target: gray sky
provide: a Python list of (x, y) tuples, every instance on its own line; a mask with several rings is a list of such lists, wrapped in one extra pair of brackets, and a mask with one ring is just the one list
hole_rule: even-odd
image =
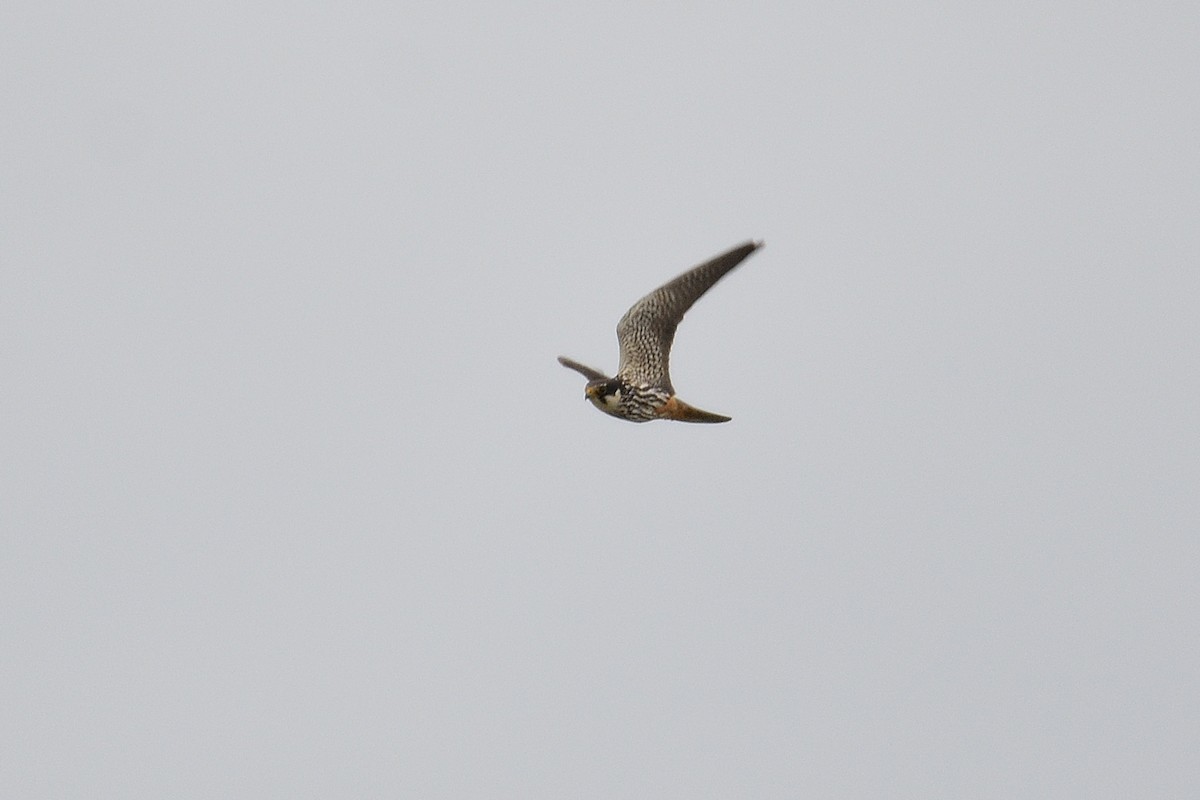
[[(6, 798), (321, 797), (490, 798), (1110, 798), (1194, 796), (1200, 789), (1200, 700), (1197, 299), (1200, 295), (1200, 18), (1188, 3), (629, 4), (17, 3), (0, 10), (0, 337), (3, 468), (0, 503), (0, 795)], [(629, 425), (595, 412), (557, 354), (615, 369), (615, 321), (637, 297), (693, 264), (750, 237), (768, 244), (699, 303), (680, 329), (671, 372), (684, 400), (735, 419), (724, 426)]]

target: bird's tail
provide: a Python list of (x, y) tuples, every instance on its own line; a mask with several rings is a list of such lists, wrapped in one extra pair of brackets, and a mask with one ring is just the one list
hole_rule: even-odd
[(697, 423), (718, 423), (730, 421), (731, 417), (720, 415), (693, 407), (673, 396), (669, 399), (660, 412), (660, 416), (664, 418), (679, 421)]

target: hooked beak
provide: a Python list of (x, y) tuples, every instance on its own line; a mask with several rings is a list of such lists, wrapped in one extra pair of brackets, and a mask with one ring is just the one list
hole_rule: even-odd
[(585, 387), (585, 399), (594, 399), (598, 394), (600, 390), (599, 387), (591, 386)]

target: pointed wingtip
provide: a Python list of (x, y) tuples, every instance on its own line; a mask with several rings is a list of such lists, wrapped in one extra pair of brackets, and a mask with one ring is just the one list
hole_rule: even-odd
[(676, 396), (671, 396), (660, 412), (661, 416), (667, 419), (685, 422), (700, 423), (721, 423), (731, 421), (731, 417), (702, 410), (685, 403)]
[(594, 380), (607, 377), (600, 371), (579, 363), (564, 356), (558, 356), (557, 359), (560, 364), (565, 367), (581, 374), (589, 380)]
[(731, 252), (739, 252), (743, 254), (741, 258), (746, 258), (765, 246), (765, 241), (760, 239), (750, 239), (735, 247)]
[(680, 421), (696, 423), (708, 423), (713, 424), (729, 422), (732, 418), (727, 416), (689, 407), (685, 412), (676, 418)]

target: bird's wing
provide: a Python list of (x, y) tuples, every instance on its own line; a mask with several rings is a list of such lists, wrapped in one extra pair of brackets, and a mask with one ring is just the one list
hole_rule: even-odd
[(669, 354), (677, 326), (688, 309), (721, 278), (761, 246), (762, 242), (747, 242), (691, 269), (642, 298), (629, 309), (616, 326), (620, 348), (618, 375), (631, 383), (657, 386), (673, 393), (669, 373)]
[(580, 373), (590, 380), (603, 379), (608, 378), (602, 372), (581, 364), (565, 357), (559, 356), (557, 360), (564, 366)]

